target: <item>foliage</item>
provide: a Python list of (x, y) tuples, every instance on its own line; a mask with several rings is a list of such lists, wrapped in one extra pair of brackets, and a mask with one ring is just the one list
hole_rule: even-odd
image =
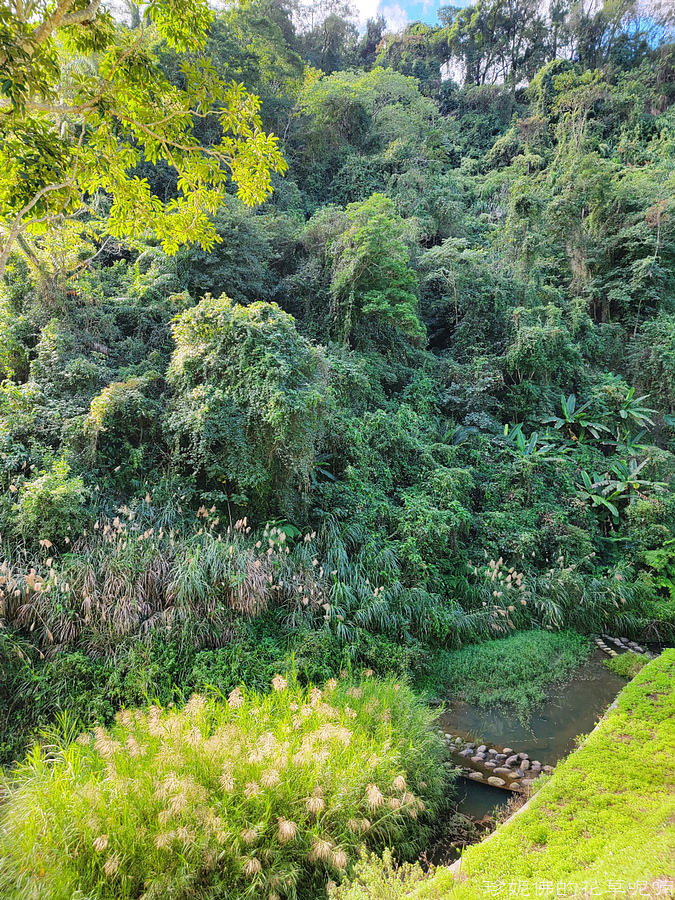
[[(78, 733), (77, 721), (64, 716), (61, 731), (48, 732), (13, 775), (0, 844), (0, 875), (6, 896), (27, 897), (39, 883), (42, 895), (57, 898), (80, 889), (95, 897), (135, 897), (140, 889), (150, 896), (185, 896), (195, 890), (226, 891), (233, 896), (260, 895), (310, 896), (328, 876), (343, 873), (364, 839), (371, 847), (392, 840), (412, 849), (410, 823), (431, 813), (439, 802), (445, 776), (439, 764), (443, 744), (429, 728), (433, 717), (401, 682), (329, 683), (323, 688), (301, 689), (276, 675), (273, 692), (264, 697), (238, 687), (224, 701), (194, 695), (181, 710), (153, 706), (147, 711), (121, 711), (112, 729)], [(76, 835), (82, 850), (76, 856), (63, 852), (70, 835)]]
[[(203, 48), (213, 17), (205, 2), (172, 4), (161, 2), (146, 3), (134, 32), (116, 25), (110, 13), (94, 2), (88, 6), (67, 0), (53, 14), (48, 3), (12, 2), (3, 12), (1, 58), (4, 72), (3, 91), (0, 214), (3, 236), (0, 248), (0, 274), (17, 239), (42, 232), (46, 223), (58, 223), (64, 216), (90, 219), (98, 204), (91, 200), (106, 195), (107, 232), (117, 237), (139, 237), (148, 232), (155, 234), (171, 253), (188, 239), (210, 249), (217, 240), (209, 214), (215, 213), (226, 193), (228, 173), (237, 184), (239, 196), (249, 204), (261, 202), (269, 193), (272, 173), (287, 169), (274, 137), (263, 132), (259, 100), (237, 83), (225, 83), (209, 59), (186, 56), (182, 70), (182, 87), (170, 83), (160, 68), (141, 21), (179, 51), (189, 53)], [(133, 171), (143, 159), (154, 165), (161, 163), (173, 168), (177, 192), (163, 203)], [(212, 115), (221, 132), (211, 146), (203, 146), (195, 134), (194, 118)], [(59, 45), (84, 62), (80, 77), (60, 57)]]
[(240, 496), (252, 488), (263, 496), (271, 490), (307, 489), (324, 392), (325, 368), (320, 351), (295, 332), (294, 320), (274, 304), (257, 303), (243, 308), (224, 295), (218, 300), (208, 297), (174, 321), (173, 331), (176, 347), (167, 376), (176, 394), (168, 425), (195, 472), (204, 472), (210, 484)]
[(623, 677), (631, 679), (641, 671), (648, 662), (643, 655), (630, 652), (626, 652), (604, 661), (604, 665), (614, 673)]
[(421, 340), (424, 330), (416, 314), (416, 295), (417, 279), (409, 264), (409, 252), (403, 239), (405, 225), (395, 213), (393, 202), (380, 194), (373, 194), (367, 201), (347, 206), (348, 227), (329, 248), (333, 263), (331, 293), (337, 336), (345, 345), (362, 320), (370, 320), (392, 326), (415, 340)]
[[(15, 3), (0, 13), (2, 153), (0, 240), (7, 260), (0, 290), (0, 544), (1, 637), (0, 738), (6, 763), (21, 756), (28, 740), (66, 708), (90, 725), (108, 725), (122, 706), (177, 703), (211, 685), (228, 694), (241, 682), (264, 692), (276, 672), (308, 684), (367, 668), (441, 694), (452, 650), (496, 655), (512, 634), (545, 647), (569, 630), (668, 642), (675, 637), (673, 303), (675, 292), (675, 61), (672, 4), (654, 4), (646, 17), (628, 0), (592, 6), (481, 2), (439, 12), (438, 24), (411, 23), (397, 33), (378, 16), (361, 36), (342, 0), (287, 5), (271, 0), (208, 9), (204, 4), (118, 3), (114, 20), (96, 4), (66, 0), (57, 5)], [(523, 697), (535, 704), (544, 666), (527, 652)]]
[(365, 900), (369, 898), (376, 900), (397, 900), (407, 896), (414, 885), (427, 879), (430, 875), (424, 873), (419, 863), (398, 865), (392, 856), (391, 850), (385, 850), (381, 858), (374, 854), (363, 853), (349, 877), (344, 879), (340, 885), (333, 885), (329, 890), (329, 900)]
[(16, 506), (16, 529), (30, 542), (40, 542), (48, 548), (53, 544), (64, 546), (69, 537), (68, 532), (85, 522), (84, 504), (85, 490), (82, 478), (78, 476), (70, 477), (70, 468), (65, 460), (61, 459), (54, 462), (49, 470), (42, 470), (34, 477), (23, 482), (19, 491)]

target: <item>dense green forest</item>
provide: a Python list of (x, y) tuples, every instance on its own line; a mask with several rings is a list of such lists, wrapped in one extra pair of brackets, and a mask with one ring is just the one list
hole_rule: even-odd
[(675, 14), (670, 2), (493, 0), (439, 10), (437, 25), (415, 22), (394, 34), (381, 16), (359, 29), (352, 9), (336, 0), (256, 0), (210, 8), (206, 0), (128, 0), (110, 10), (96, 0), (5, 0), (0, 5), (0, 758), (8, 774), (0, 827), (0, 893), (16, 899), (261, 897), (315, 900), (350, 868), (363, 844), (414, 859), (448, 800), (447, 751), (424, 699), (457, 690), (474, 702), (512, 704), (521, 716), (590, 652), (585, 635), (603, 633), (666, 644), (675, 640)]
[(161, 3), (128, 6), (115, 18), (78, 2), (48, 46), (24, 51), (13, 3), (0, 8), (2, 63), (0, 218), (3, 281), (0, 308), (1, 745), (6, 764), (22, 755), (31, 736), (66, 708), (87, 723), (107, 723), (119, 707), (178, 700), (206, 687), (267, 689), (274, 673), (293, 673), (302, 685), (365, 668), (434, 689), (448, 650), (520, 630), (602, 632), (666, 641), (675, 635), (675, 56), (668, 5), (638, 14), (630, 0), (608, 0), (592, 9), (557, 2), (546, 15), (533, 0), (441, 9), (437, 26), (415, 23), (395, 35), (377, 18), (360, 34), (348, 8), (257, 0), (211, 14), (200, 4), (173, 4), (199, 17), (180, 31), (162, 19)]

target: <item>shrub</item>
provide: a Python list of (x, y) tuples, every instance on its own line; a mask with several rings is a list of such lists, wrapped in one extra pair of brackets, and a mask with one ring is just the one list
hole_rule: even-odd
[(85, 518), (85, 489), (81, 477), (70, 477), (70, 468), (64, 459), (55, 462), (49, 471), (41, 471), (38, 477), (24, 483), (21, 489), (17, 506), (16, 526), (20, 533), (28, 540), (46, 540), (61, 544), (71, 531), (74, 535), (81, 528)]
[(324, 689), (302, 689), (276, 676), (271, 694), (263, 697), (239, 687), (231, 692), (226, 702), (194, 695), (184, 708), (120, 712), (112, 729), (79, 734), (73, 720), (63, 722), (60, 734), (47, 735), (15, 772), (6, 806), (0, 848), (0, 884), (5, 898), (69, 898), (78, 895), (109, 900), (203, 897), (315, 897), (328, 878), (342, 875), (364, 841), (371, 847), (395, 841), (404, 855), (414, 849), (411, 826), (437, 809), (443, 787), (442, 742), (430, 727), (434, 717), (403, 683), (368, 681), (359, 684), (328, 682)]
[(429, 879), (432, 873), (425, 873), (419, 863), (398, 865), (389, 850), (385, 850), (381, 859), (376, 855), (363, 852), (350, 877), (346, 879), (339, 885), (331, 885), (328, 892), (330, 900), (397, 900), (409, 897), (417, 885)]
[(620, 676), (631, 679), (642, 670), (648, 661), (643, 655), (627, 652), (604, 661), (604, 665), (611, 671)]

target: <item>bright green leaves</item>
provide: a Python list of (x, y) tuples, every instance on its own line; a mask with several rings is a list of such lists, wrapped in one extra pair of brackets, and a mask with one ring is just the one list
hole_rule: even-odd
[[(204, 46), (213, 17), (207, 3), (184, 0), (154, 0), (142, 9), (142, 21), (154, 23), (156, 30), (114, 28), (109, 15), (74, 0), (59, 21), (49, 17), (50, 8), (38, 9), (29, 22), (0, 16), (0, 55), (7, 73), (2, 89), (8, 100), (0, 112), (0, 273), (18, 235), (40, 232), (39, 226), (66, 216), (96, 217), (96, 196), (106, 194), (109, 220), (99, 226), (118, 239), (156, 236), (168, 254), (193, 241), (208, 250), (218, 241), (212, 220), (233, 180), (241, 200), (248, 205), (260, 204), (271, 194), (271, 173), (284, 173), (287, 167), (274, 136), (265, 133), (260, 115), (260, 101), (240, 84), (224, 82), (209, 59), (189, 56), (183, 63), (184, 88), (177, 87), (166, 78), (150, 45), (158, 34), (177, 50), (194, 51)], [(165, 163), (175, 176), (176, 193), (161, 201), (134, 170), (142, 162)], [(201, 119), (213, 119), (212, 139), (205, 144), (197, 132)], [(68, 48), (79, 57), (67, 57)]]
[(214, 17), (207, 0), (172, 0), (168, 3), (164, 0), (151, 0), (145, 7), (144, 13), (156, 26), (161, 36), (166, 40), (169, 45), (177, 50), (197, 50), (203, 47)]
[(373, 194), (368, 200), (350, 205), (347, 209), (348, 227), (332, 244), (329, 251), (333, 262), (331, 296), (338, 337), (347, 344), (355, 327), (363, 320), (380, 323), (396, 328), (418, 344), (425, 338), (425, 330), (417, 315), (417, 299), (418, 277), (410, 266), (410, 255), (405, 239), (405, 224), (395, 211), (393, 202), (380, 194)]
[(621, 512), (632, 502), (639, 497), (644, 497), (650, 492), (664, 488), (665, 484), (640, 477), (641, 472), (649, 462), (648, 458), (639, 463), (637, 459), (633, 458), (625, 462), (619, 461), (613, 464), (609, 472), (602, 475), (595, 474), (591, 477), (586, 471), (581, 471), (582, 483), (578, 485), (578, 496), (583, 500), (590, 502), (592, 506), (603, 518), (610, 518), (615, 526), (619, 525)]
[(322, 414), (326, 377), (322, 352), (297, 333), (293, 319), (274, 304), (256, 303), (244, 308), (225, 296), (215, 300), (208, 295), (201, 303), (176, 318), (173, 328), (176, 349), (167, 375), (176, 393), (169, 425), (193, 470), (240, 500), (248, 490), (264, 500), (274, 487), (281, 502), (308, 488)]
[(552, 424), (555, 429), (564, 433), (570, 440), (582, 442), (585, 438), (587, 430), (598, 441), (601, 431), (610, 431), (607, 427), (600, 423), (593, 420), (592, 415), (588, 411), (591, 405), (589, 401), (577, 407), (576, 395), (571, 394), (566, 398), (561, 395), (561, 414), (552, 416), (542, 420), (546, 424)]

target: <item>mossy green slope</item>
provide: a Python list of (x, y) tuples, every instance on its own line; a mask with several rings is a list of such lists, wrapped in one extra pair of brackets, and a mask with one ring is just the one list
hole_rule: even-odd
[(675, 886), (675, 650), (668, 650), (642, 670), (620, 695), (618, 703), (576, 752), (568, 757), (522, 812), (500, 828), (487, 842), (469, 848), (462, 860), (460, 878), (443, 868), (416, 890), (412, 897), (457, 900), (482, 900), (485, 896), (506, 897), (518, 892), (523, 896), (555, 896), (559, 883), (578, 884), (582, 897), (584, 883), (606, 893), (621, 886), (622, 895), (641, 890), (662, 890), (664, 878)]

